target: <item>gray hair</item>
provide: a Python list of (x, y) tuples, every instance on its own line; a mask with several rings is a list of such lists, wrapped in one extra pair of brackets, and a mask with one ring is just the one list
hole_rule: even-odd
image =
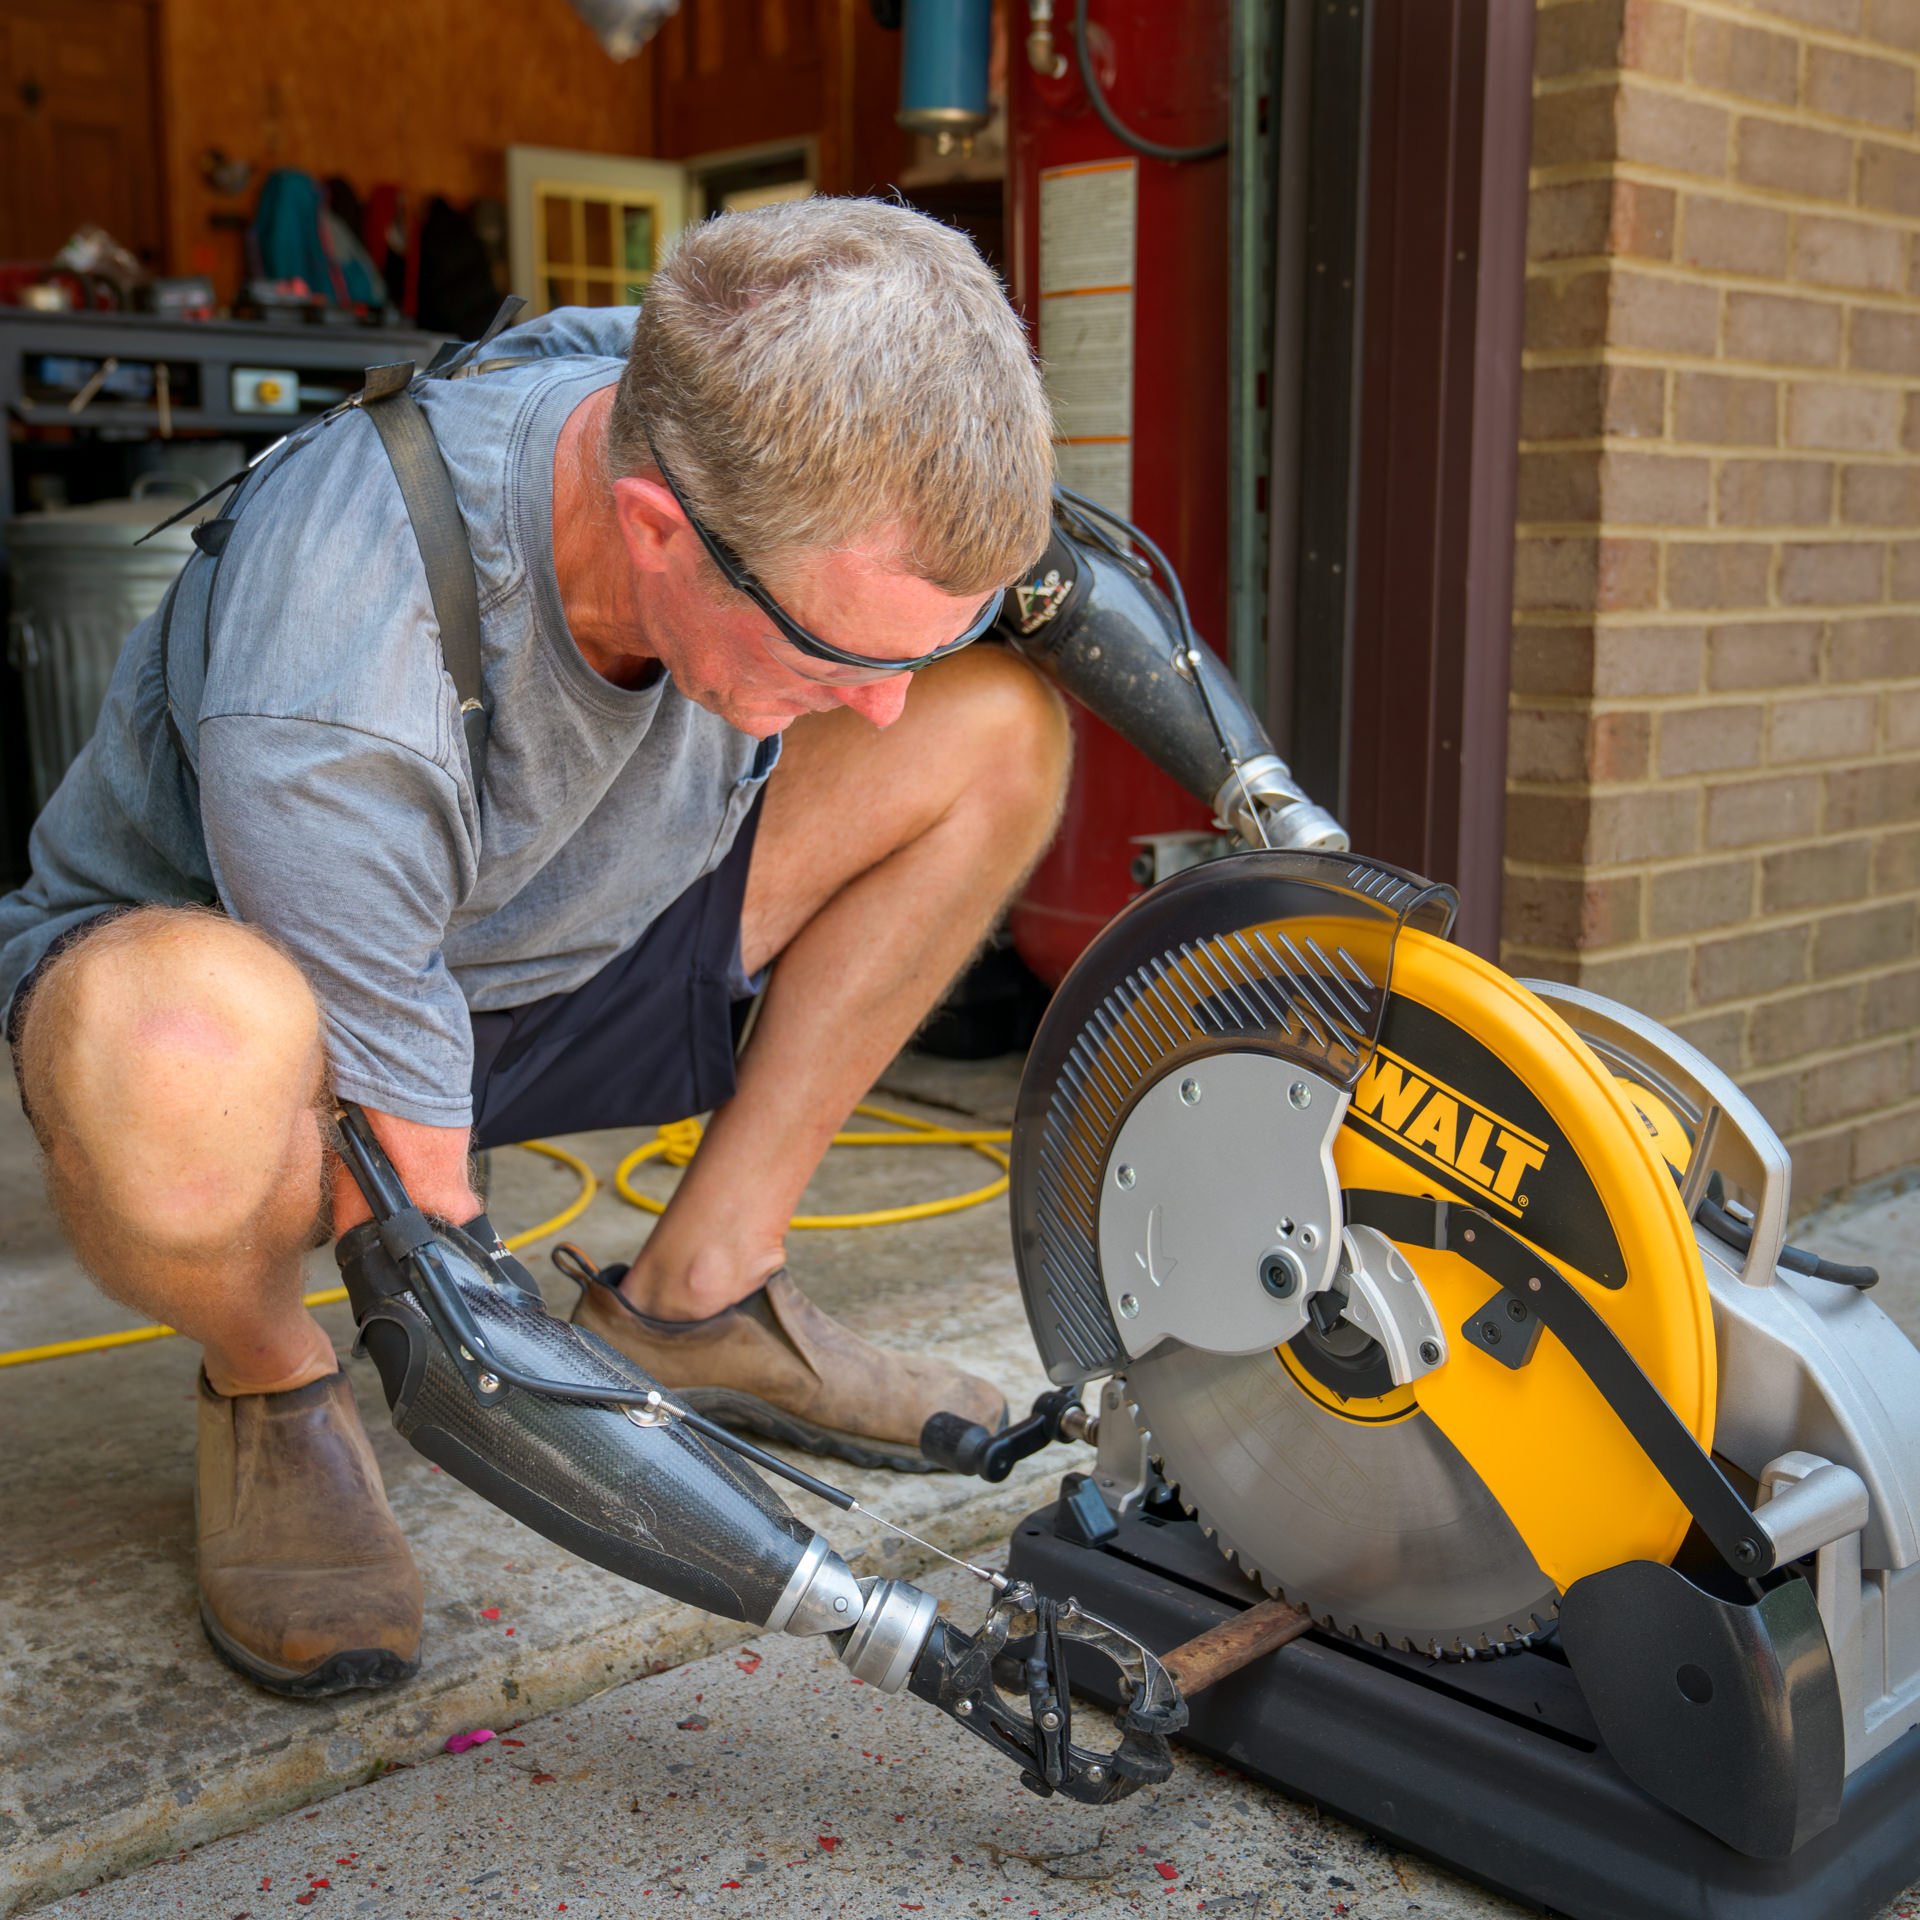
[(998, 282), (964, 235), (904, 206), (874, 200), (822, 198), (721, 215), (687, 231), (650, 281), (608, 427), (608, 464), (615, 477), (657, 472), (647, 435), (695, 513), (757, 572), (790, 554), (894, 535), (898, 568), (955, 595), (985, 593), (1010, 582), (1038, 558), (1048, 540), (1053, 454), (1050, 416), (1026, 334)]

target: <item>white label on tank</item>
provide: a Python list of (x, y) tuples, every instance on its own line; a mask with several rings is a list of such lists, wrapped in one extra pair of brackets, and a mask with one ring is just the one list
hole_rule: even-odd
[(1055, 420), (1056, 454), (1061, 481), (1130, 516), (1134, 345), (1134, 283), (1137, 225), (1137, 164), (1130, 159), (1044, 169), (1040, 177), (1039, 346)]

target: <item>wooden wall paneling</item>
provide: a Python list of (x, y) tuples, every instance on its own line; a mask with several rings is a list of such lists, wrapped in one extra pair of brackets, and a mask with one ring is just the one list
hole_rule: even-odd
[(148, 0), (0, 0), (0, 258), (36, 260), (51, 254), (83, 223), (96, 223), (155, 269), (163, 265), (164, 243), (156, 88), (153, 8)]
[(824, 49), (841, 38), (832, 23), (841, 0), (685, 0), (680, 12), (668, 21), (660, 37), (658, 121), (661, 157), (676, 158), (823, 133), (829, 87)]
[(711, 76), (722, 71), (727, 51), (726, 12), (727, 0), (708, 0), (708, 4), (695, 8), (692, 21), (695, 57), (693, 71), (703, 76)]
[(685, 0), (656, 41), (660, 154), (675, 159), (809, 136), (817, 141), (817, 184), (830, 194), (885, 191), (913, 158), (913, 141), (896, 125), (902, 35), (877, 25), (866, 0)]
[(850, 153), (842, 191), (861, 193), (887, 192), (915, 158), (915, 141), (896, 121), (899, 104), (903, 34), (879, 27), (866, 0), (847, 0), (852, 23), (852, 80)]
[(612, 61), (565, 0), (411, 0), (399, 22), (388, 0), (333, 0), (323, 9), (306, 0), (166, 0), (161, 22), (171, 193), (169, 210), (170, 256), (180, 271), (215, 248), (215, 266), (230, 293), (240, 270), (238, 235), (216, 232), (214, 215), (249, 213), (254, 195), (225, 199), (204, 184), (200, 158), (211, 147), (254, 164), (257, 179), (277, 165), (348, 178), (359, 191), (385, 181), (461, 203), (504, 193), (504, 149), (511, 144), (544, 145), (639, 157), (655, 154), (653, 47), (626, 64)]
[(762, 0), (762, 42), (768, 56), (775, 59), (785, 57), (790, 48), (792, 21), (792, 9), (790, 0)]
[(857, 164), (857, 44), (854, 25), (858, 12), (871, 12), (862, 0), (821, 0), (827, 16), (822, 67), (821, 121), (819, 132), (818, 186), (826, 193), (843, 194), (851, 189)]

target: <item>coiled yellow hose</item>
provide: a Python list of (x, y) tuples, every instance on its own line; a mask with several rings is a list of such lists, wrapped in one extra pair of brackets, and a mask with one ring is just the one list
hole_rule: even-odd
[[(890, 1225), (947, 1215), (996, 1199), (1007, 1190), (1009, 1161), (1004, 1151), (1012, 1136), (1005, 1130), (948, 1128), (888, 1109), (862, 1104), (855, 1114), (886, 1122), (894, 1131), (846, 1131), (834, 1135), (834, 1147), (965, 1147), (1000, 1167), (1000, 1176), (984, 1186), (952, 1196), (855, 1213), (795, 1216), (788, 1225), (797, 1230), (848, 1229)], [(679, 1168), (690, 1162), (704, 1133), (700, 1121), (688, 1119), (660, 1127), (653, 1139), (624, 1157), (615, 1173), (615, 1189), (627, 1203), (658, 1216), (666, 1206), (632, 1186), (630, 1176), (641, 1164), (657, 1158)], [(517, 1251), (568, 1227), (586, 1211), (598, 1194), (600, 1182), (584, 1160), (544, 1140), (519, 1143), (521, 1149), (554, 1160), (574, 1172), (582, 1184), (571, 1202), (556, 1215), (505, 1240), (507, 1248)], [(174, 1337), (176, 1329), (154, 1325), (0, 1353), (0, 1368), (52, 1360)], [(313, 1308), (346, 1299), (343, 1286), (306, 1294), (303, 1304)]]
[[(948, 1128), (885, 1108), (863, 1104), (853, 1109), (857, 1115), (888, 1122), (898, 1132), (844, 1131), (833, 1136), (832, 1146), (930, 1147), (966, 1147), (1002, 1168), (1000, 1177), (984, 1186), (953, 1196), (856, 1213), (794, 1216), (787, 1225), (796, 1230), (850, 1229), (902, 1223), (946, 1215), (998, 1198), (1008, 1189), (1008, 1157), (999, 1150), (1011, 1141), (1008, 1130)], [(661, 1127), (655, 1137), (626, 1156), (616, 1170), (614, 1186), (622, 1200), (653, 1215), (663, 1214), (666, 1205), (632, 1186), (629, 1175), (643, 1163), (662, 1158), (671, 1166), (685, 1167), (698, 1147), (703, 1131), (698, 1120), (685, 1120)]]

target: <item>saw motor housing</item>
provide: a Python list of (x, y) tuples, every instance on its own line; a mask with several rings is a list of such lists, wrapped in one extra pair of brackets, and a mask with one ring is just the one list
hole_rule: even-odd
[[(1447, 942), (1452, 896), (1410, 874), (1339, 855), (1254, 851), (1175, 876), (1119, 916), (1066, 979), (1035, 1044), (1020, 1097), (1013, 1170), (1016, 1253), (1029, 1321), (1051, 1378), (1064, 1386), (1102, 1378), (1094, 1485), (1116, 1514), (1140, 1505), (1154, 1467), (1243, 1569), (1335, 1631), (1443, 1658), (1489, 1657), (1557, 1636), (1618, 1762), (1641, 1787), (1743, 1852), (1785, 1854), (1836, 1818), (1846, 1778), (1920, 1722), (1919, 1354), (1863, 1292), (1780, 1268), (1791, 1165), (1773, 1130), (1721, 1070), (1656, 1023), (1575, 987), (1517, 982)], [(1710, 1186), (1743, 1196), (1753, 1223), (1744, 1253), (1693, 1221)]]

